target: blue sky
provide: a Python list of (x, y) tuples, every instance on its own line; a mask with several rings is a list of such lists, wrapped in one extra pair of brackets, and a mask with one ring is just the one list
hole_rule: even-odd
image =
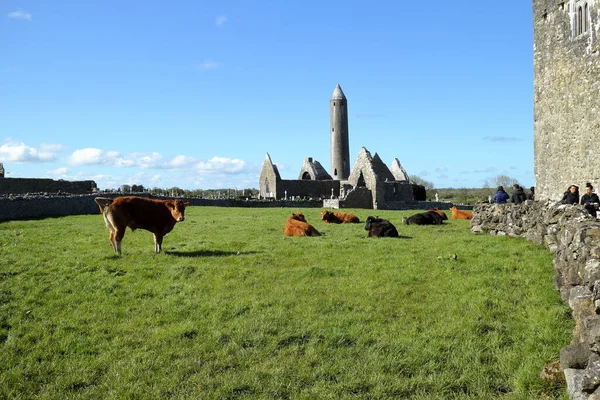
[(397, 157), (409, 175), (418, 175), (439, 187), (479, 187), (501, 173), (515, 178), (525, 187), (533, 186), (533, 37), (531, 1), (515, 0), (499, 3), (467, 0), (459, 3), (435, 0), (427, 3), (396, 1), (363, 2), (283, 1), (49, 1), (5, 0), (0, 2), (0, 159), (10, 177), (30, 177), (75, 180), (94, 179), (102, 190), (132, 183), (149, 187), (196, 189), (258, 187), (258, 177), (267, 152), (285, 179), (297, 179), (304, 157), (314, 157), (329, 171), (329, 99), (339, 82), (348, 100), (351, 161), (355, 160), (363, 146), (389, 165)]

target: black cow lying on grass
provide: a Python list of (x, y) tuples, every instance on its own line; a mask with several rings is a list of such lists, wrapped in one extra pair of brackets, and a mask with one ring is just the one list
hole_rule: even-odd
[(399, 237), (398, 231), (394, 225), (388, 220), (382, 219), (375, 217), (369, 216), (366, 220), (365, 228), (368, 232), (368, 237)]
[(443, 224), (443, 220), (439, 213), (435, 211), (431, 210), (424, 213), (415, 214), (409, 217), (403, 217), (403, 223), (408, 225), (412, 224), (421, 225), (439, 225)]

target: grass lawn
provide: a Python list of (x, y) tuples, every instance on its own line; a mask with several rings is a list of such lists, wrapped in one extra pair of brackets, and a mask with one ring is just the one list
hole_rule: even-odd
[[(151, 232), (127, 230), (122, 246), (123, 257), (114, 256), (101, 215), (91, 215), (0, 223), (0, 399), (464, 399), (492, 399), (567, 398), (564, 389), (552, 387), (538, 378), (545, 363), (558, 359), (560, 348), (569, 344), (573, 325), (569, 310), (553, 287), (552, 255), (545, 249), (522, 239), (471, 234), (469, 221), (449, 220), (442, 226), (402, 226), (401, 216), (413, 215), (414, 211), (343, 210), (355, 213), (363, 221), (370, 214), (390, 219), (405, 238), (367, 239), (363, 224), (327, 225), (320, 221), (320, 209), (265, 209), (188, 207), (185, 220), (164, 238), (162, 254), (155, 255)], [(301, 210), (323, 237), (283, 237), (284, 219)]]

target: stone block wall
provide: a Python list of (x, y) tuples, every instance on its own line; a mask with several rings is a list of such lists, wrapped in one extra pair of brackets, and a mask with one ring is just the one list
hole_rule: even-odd
[(520, 236), (546, 247), (554, 254), (555, 284), (563, 300), (570, 306), (576, 326), (571, 344), (560, 351), (560, 363), (565, 375), (570, 396), (574, 399), (600, 399), (600, 221), (588, 214), (582, 206), (566, 205), (553, 201), (528, 201), (520, 205), (508, 204), (499, 205), (483, 203), (475, 205), (471, 227), (472, 232), (500, 235)]
[(76, 194), (84, 194), (91, 193), (97, 189), (96, 183), (92, 180), (80, 181), (71, 181), (35, 178), (2, 178), (0, 181), (0, 195), (13, 194), (20, 194), (42, 192), (56, 193), (61, 192)]

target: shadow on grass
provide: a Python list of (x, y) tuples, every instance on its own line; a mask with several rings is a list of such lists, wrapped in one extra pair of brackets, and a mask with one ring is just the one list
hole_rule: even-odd
[(218, 251), (208, 250), (200, 250), (196, 251), (165, 251), (166, 256), (167, 255), (179, 257), (216, 257), (233, 256), (237, 256), (253, 254), (257, 254), (259, 252), (251, 251), (246, 252), (232, 251), (224, 251), (216, 250)]

